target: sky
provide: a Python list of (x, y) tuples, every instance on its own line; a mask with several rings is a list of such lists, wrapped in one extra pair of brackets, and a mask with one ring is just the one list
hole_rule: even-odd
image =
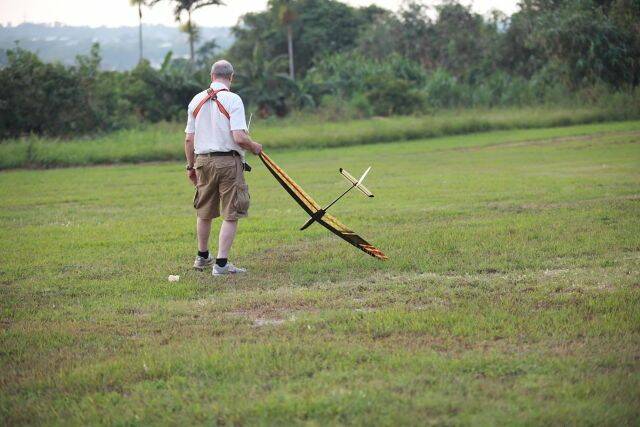
[[(129, 0), (0, 0), (0, 23), (16, 25), (25, 22), (48, 23), (59, 22), (64, 24), (80, 26), (127, 26), (138, 25), (137, 10), (129, 5)], [(196, 23), (203, 26), (234, 26), (240, 16), (251, 11), (260, 11), (266, 8), (267, 0), (225, 0), (226, 6), (212, 6), (196, 11), (193, 16)], [(143, 10), (143, 22), (147, 24), (162, 24), (176, 26), (169, 2), (165, 0), (150, 9)], [(493, 9), (497, 9), (508, 14), (513, 13), (517, 7), (517, 0), (461, 0), (462, 4), (471, 5), (474, 11), (484, 14)], [(341, 0), (356, 7), (374, 4), (396, 11), (404, 0)], [(441, 3), (436, 0), (432, 1), (426, 0), (424, 4), (435, 5)]]

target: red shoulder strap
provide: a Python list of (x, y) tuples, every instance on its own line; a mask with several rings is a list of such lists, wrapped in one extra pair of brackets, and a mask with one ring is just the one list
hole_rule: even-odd
[(226, 117), (230, 120), (230, 115), (223, 105), (219, 101), (217, 98), (217, 93), (224, 91), (229, 91), (228, 89), (224, 88), (218, 90), (214, 90), (211, 88), (207, 88), (207, 96), (201, 100), (197, 107), (194, 110), (192, 114), (194, 118), (196, 118), (201, 109), (207, 101), (211, 100), (215, 101), (217, 105), (220, 112)]

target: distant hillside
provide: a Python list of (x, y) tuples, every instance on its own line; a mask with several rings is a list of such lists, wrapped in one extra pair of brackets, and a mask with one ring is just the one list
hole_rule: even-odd
[[(96, 42), (100, 43), (103, 58), (102, 67), (109, 70), (125, 70), (134, 67), (138, 60), (138, 27), (119, 27), (115, 28), (103, 27), (94, 28), (88, 27), (76, 27), (57, 24), (36, 24), (26, 23), (12, 27), (0, 27), (0, 63), (6, 63), (5, 50), (15, 47), (16, 40), (22, 48), (35, 52), (46, 62), (59, 61), (66, 64), (73, 64), (76, 55), (88, 53), (92, 44)], [(188, 57), (188, 46), (187, 37), (176, 28), (159, 25), (143, 25), (143, 33), (144, 55), (153, 65), (158, 66), (168, 51), (173, 51), (174, 57)], [(201, 43), (214, 39), (222, 49), (229, 47), (233, 40), (229, 28), (221, 27), (201, 27)]]

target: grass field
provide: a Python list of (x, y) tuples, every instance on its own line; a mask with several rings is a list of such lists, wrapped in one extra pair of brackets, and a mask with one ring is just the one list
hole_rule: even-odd
[[(35, 171), (13, 171), (0, 173), (0, 419), (3, 424), (87, 425), (214, 424), (502, 425), (511, 424), (637, 425), (640, 414), (640, 121), (546, 129), (502, 131), (377, 145), (271, 153), (274, 160), (322, 204), (346, 187), (336, 170), (341, 165), (355, 174), (372, 164), (369, 186), (377, 196), (371, 200), (354, 193), (335, 207), (334, 214), (388, 254), (391, 260), (380, 263), (314, 225), (304, 232), (296, 231), (306, 217), (257, 160), (247, 179), (252, 191), (251, 217), (241, 223), (232, 261), (251, 270), (246, 276), (219, 279), (189, 270), (194, 256), (194, 215), (190, 204), (193, 193), (183, 174), (183, 162)], [(180, 274), (180, 283), (168, 283), (168, 274)]]
[[(284, 120), (253, 120), (252, 136), (272, 150), (338, 147), (462, 134), (481, 131), (538, 128), (573, 125), (634, 118), (639, 118), (640, 107), (625, 104), (625, 108), (584, 107), (580, 108), (554, 107), (499, 109), (488, 110), (470, 109), (455, 111), (441, 111), (427, 116), (403, 116), (344, 121), (329, 120), (316, 117), (295, 117)], [(181, 160), (184, 155), (181, 143), (184, 138), (184, 123), (167, 123), (119, 131), (98, 137), (90, 136), (66, 140), (33, 137), (17, 140), (4, 141), (0, 143), (0, 169), (62, 167), (78, 165), (129, 163), (156, 161)]]

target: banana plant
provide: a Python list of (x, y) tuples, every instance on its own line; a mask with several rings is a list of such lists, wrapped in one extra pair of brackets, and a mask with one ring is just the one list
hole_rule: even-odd
[(251, 60), (241, 64), (237, 78), (238, 86), (238, 93), (246, 100), (249, 105), (257, 107), (258, 114), (263, 118), (275, 113), (281, 116), (287, 113), (286, 101), (288, 100), (299, 106), (310, 106), (314, 105), (313, 99), (304, 91), (302, 85), (299, 84), (286, 73), (287, 55), (279, 55), (268, 59), (264, 54), (261, 46), (257, 43), (254, 48)]

